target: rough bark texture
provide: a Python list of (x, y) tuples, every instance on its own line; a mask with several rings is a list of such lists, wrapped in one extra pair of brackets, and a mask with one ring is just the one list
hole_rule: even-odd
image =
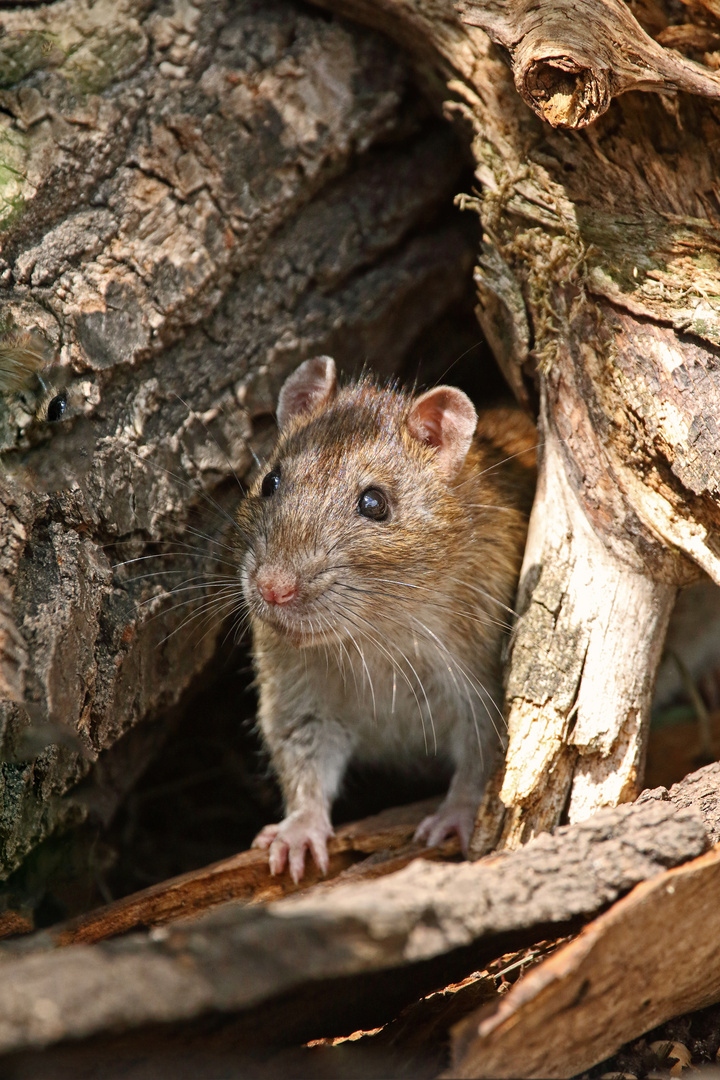
[[(7, 875), (42, 836), (87, 816), (89, 801), (65, 797), (104, 754), (98, 806), (109, 815), (164, 733), (156, 725), (120, 743), (114, 760), (105, 753), (142, 721), (173, 706), (214, 655), (222, 621), (201, 622), (211, 591), (185, 591), (172, 611), (163, 597), (169, 587), (197, 583), (199, 573), (229, 574), (223, 528), (239, 494), (235, 481), (250, 465), (249, 439), (260, 453), (269, 440), (276, 391), (288, 368), (315, 352), (333, 353), (349, 369), (371, 357), (386, 372), (399, 369), (416, 339), (463, 293), (471, 263), (471, 234), (446, 213), (464, 165), (452, 132), (423, 112), (395, 48), (380, 37), (281, 0), (260, 4), (63, 0), (47, 6), (7, 7), (0, 14), (0, 245), (0, 354), (14, 332), (41, 332), (55, 361), (42, 375), (50, 395), (61, 387), (68, 404), (61, 423), (43, 423), (43, 390), (31, 374), (18, 394), (0, 394), (0, 784), (0, 877)], [(166, 551), (171, 555), (113, 571), (113, 564)], [(177, 634), (187, 616), (199, 618)]]
[[(570, 1078), (603, 1060), (623, 1042), (640, 1035), (673, 1016), (693, 1011), (715, 1002), (720, 994), (720, 965), (717, 958), (717, 941), (720, 931), (717, 892), (720, 881), (720, 852), (716, 849), (658, 879), (640, 885), (572, 942), (527, 976), (502, 1002), (493, 1016), (467, 1018), (455, 1030), (455, 1059), (448, 1074), (456, 1078)], [(624, 957), (622, 979), (618, 979), (618, 957)], [(645, 944), (639, 956), (635, 948), (639, 939)]]
[[(652, 686), (671, 590), (704, 571), (719, 582), (717, 409), (720, 296), (717, 105), (701, 96), (632, 94), (609, 100), (629, 85), (612, 74), (649, 45), (646, 31), (614, 0), (588, 3), (581, 21), (553, 3), (557, 17), (534, 24), (535, 5), (473, 1), (460, 7), (444, 0), (343, 0), (332, 7), (385, 30), (413, 54), (420, 70), (455, 97), (453, 108), (473, 122), (478, 195), (463, 201), (477, 209), (483, 224), (483, 248), (476, 271), (481, 325), (518, 396), (529, 399), (537, 389), (543, 402), (541, 435), (559, 447), (564, 483), (607, 551), (606, 571), (592, 582), (593, 592), (612, 594), (620, 582), (646, 577), (645, 627), (635, 625), (630, 604), (625, 627), (633, 650), (644, 632), (656, 637), (645, 645), (646, 687)], [(536, 558), (526, 564), (520, 594), (530, 599), (519, 625), (510, 673), (514, 729), (543, 731), (549, 714), (565, 717), (561, 739), (570, 736), (572, 707), (615, 681), (600, 649), (587, 648), (591, 635), (604, 633), (599, 622), (592, 633), (578, 607), (575, 618), (550, 619), (546, 603), (532, 601), (534, 587), (544, 589), (558, 566), (553, 588), (558, 598), (573, 591), (570, 570), (585, 559), (585, 530), (576, 528), (555, 543), (554, 508), (538, 500), (533, 517)], [(593, 727), (577, 734), (584, 753), (565, 752), (549, 784), (547, 765), (557, 752), (558, 726), (552, 724), (545, 747), (516, 738), (513, 769), (525, 773), (522, 783), (503, 789), (511, 805), (506, 835), (517, 838), (517, 821), (530, 801), (540, 828), (557, 821), (567, 795), (579, 814), (599, 802), (631, 797), (633, 775), (641, 764), (646, 694), (632, 689), (627, 698), (605, 691), (607, 717), (595, 704)], [(541, 678), (521, 685), (527, 670), (524, 642), (544, 639), (547, 656), (562, 657), (562, 667), (578, 676), (557, 681), (557, 701)], [(669, 91), (680, 84), (668, 73), (679, 57), (657, 51), (669, 18), (657, 4), (645, 17), (657, 63), (648, 83)], [(474, 847), (480, 851), (502, 825), (502, 802), (483, 808)], [(694, 92), (716, 98), (717, 76), (694, 66)], [(556, 457), (541, 462), (541, 490), (549, 491)], [(539, 48), (539, 37), (546, 29), (553, 48)], [(628, 765), (615, 782), (608, 779), (622, 760)], [(614, 29), (596, 36), (591, 26), (612, 24)], [(516, 81), (503, 62), (503, 49), (509, 52)], [(548, 120), (578, 129), (564, 132), (537, 118)], [(618, 623), (606, 627), (615, 638), (624, 631)], [(533, 113), (516, 91), (532, 98)]]
[[(110, 942), (51, 949), (54, 938), (42, 935), (0, 947), (0, 1053), (88, 1036), (95, 1032), (179, 1020), (215, 1010), (245, 1010), (279, 1001), (282, 1007), (269, 1039), (275, 1044), (352, 1030), (359, 1023), (374, 1026), (392, 1017), (401, 1005), (476, 969), (478, 959), (504, 951), (502, 943), (542, 939), (551, 931), (557, 936), (603, 909), (638, 883), (705, 851), (708, 843), (701, 818), (693, 808), (678, 810), (669, 802), (657, 798), (644, 805), (609, 809), (584, 822), (535, 839), (520, 850), (473, 863), (442, 864), (419, 861), (380, 881), (342, 885), (256, 907), (231, 902), (204, 916)], [(361, 979), (384, 972), (383, 993), (376, 995)]]

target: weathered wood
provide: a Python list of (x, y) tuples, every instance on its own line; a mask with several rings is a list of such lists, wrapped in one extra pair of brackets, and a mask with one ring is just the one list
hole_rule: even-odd
[(601, 1061), (628, 1040), (638, 1036), (671, 1017), (698, 1009), (720, 999), (720, 967), (717, 944), (720, 934), (720, 908), (716, 902), (720, 885), (720, 849), (716, 848), (690, 863), (640, 885), (582, 931), (579, 937), (541, 964), (507, 994), (490, 1017), (466, 1017), (454, 1031), (454, 1060), (446, 1075), (456, 1078), (569, 1078)]
[[(509, 939), (556, 936), (610, 904), (637, 883), (702, 852), (708, 844), (703, 826), (694, 809), (676, 810), (668, 801), (652, 800), (647, 805), (619, 807), (530, 842), (522, 849), (475, 863), (443, 864), (420, 861), (377, 881), (330, 888), (260, 907), (229, 903), (199, 918), (91, 946), (49, 949), (52, 939), (42, 935), (0, 945), (0, 1052), (92, 1035), (105, 1029), (184, 1019), (211, 1010), (243, 1010), (321, 985), (332, 995), (332, 981), (386, 972), (386, 990), (395, 977), (407, 988), (411, 967), (444, 956), (442, 985), (475, 969), (479, 956), (507, 951)], [(323, 1016), (315, 1013), (316, 1035), (322, 1034)]]
[(692, 806), (702, 816), (708, 837), (713, 844), (720, 844), (720, 762), (714, 762), (699, 769), (672, 786), (669, 791), (662, 787), (644, 792), (638, 801), (640, 803), (653, 799), (667, 799), (680, 809)]
[[(330, 863), (325, 877), (313, 865), (298, 885), (287, 875), (273, 877), (270, 873), (266, 854), (254, 848), (200, 870), (190, 872), (122, 899), (75, 919), (51, 932), (52, 941), (58, 945), (98, 942), (132, 931), (202, 914), (216, 905), (233, 900), (256, 904), (333, 883), (341, 883), (351, 876), (354, 881), (366, 881), (398, 870), (421, 854), (424, 859), (447, 857), (460, 853), (457, 838), (433, 850), (413, 842), (413, 834), (423, 818), (437, 806), (437, 800), (428, 800), (410, 806), (386, 811), (373, 817), (341, 827), (328, 844)], [(32, 927), (19, 928), (10, 920), (6, 934), (0, 922), (0, 936), (27, 931)]]
[(542, 479), (533, 508), (518, 601), (520, 618), (513, 637), (511, 673), (507, 692), (509, 745), (500, 802), (510, 808), (504, 823), (503, 842), (511, 847), (554, 825), (566, 807), (570, 821), (583, 819), (601, 807), (629, 801), (638, 795), (653, 683), (676, 590), (619, 561), (595, 533), (567, 481), (559, 439), (545, 417)]
[(530, 3), (525, 0), (461, 0), (457, 7), (464, 22), (482, 28), (495, 43), (503, 47), (510, 55), (517, 90), (527, 104), (552, 126), (579, 128), (591, 123), (606, 111), (613, 97), (631, 90), (682, 90), (712, 98), (720, 98), (720, 80), (715, 74), (665, 48), (645, 33), (627, 6), (619, 0), (585, 0), (580, 20), (573, 0), (542, 0)]
[[(409, 88), (407, 67), (387, 41), (284, 0), (258, 4), (170, 2), (161, 9), (145, 0), (64, 0), (50, 5), (7, 5), (0, 13), (0, 346), (9, 327), (42, 333), (56, 359), (44, 381), (65, 388), (68, 409), (59, 424), (35, 417), (41, 387), (33, 383), (22, 398), (0, 394), (0, 876), (4, 878), (45, 835), (86, 819), (92, 802), (106, 819), (163, 739), (158, 723), (155, 739), (121, 739), (174, 706), (215, 654), (222, 619), (193, 631), (215, 591), (190, 587), (231, 573), (222, 529), (240, 494), (235, 479), (269, 443), (276, 391), (288, 369), (315, 352), (332, 352), (349, 368), (375, 356), (386, 373), (403, 364), (418, 335), (463, 294), (474, 242), (446, 213), (465, 161), (450, 131), (429, 120)], [(103, 757), (98, 800), (67, 795)], [(110, 785), (110, 752), (126, 758)], [(113, 571), (114, 564), (147, 556), (153, 559)]]

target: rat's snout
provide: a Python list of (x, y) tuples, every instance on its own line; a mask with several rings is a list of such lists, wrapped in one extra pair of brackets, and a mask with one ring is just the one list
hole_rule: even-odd
[(256, 585), (261, 596), (268, 604), (277, 605), (287, 605), (298, 596), (299, 587), (297, 575), (292, 571), (282, 567), (274, 566), (260, 568), (256, 575)]

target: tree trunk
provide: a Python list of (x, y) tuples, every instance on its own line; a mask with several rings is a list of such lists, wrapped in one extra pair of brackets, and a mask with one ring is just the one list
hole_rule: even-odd
[[(6, 876), (44, 836), (99, 809), (107, 818), (164, 737), (166, 724), (140, 724), (175, 706), (215, 654), (223, 620), (205, 622), (214, 587), (192, 590), (209, 573), (227, 579), (230, 518), (252, 456), (269, 445), (276, 392), (288, 370), (308, 355), (333, 352), (350, 369), (375, 356), (386, 373), (400, 369), (417, 341), (463, 298), (472, 269), (472, 241), (449, 210), (466, 161), (452, 132), (419, 104), (394, 46), (367, 30), (343, 25), (286, 0), (260, 4), (64, 0), (47, 6), (14, 6), (0, 12), (0, 139), (0, 322), (0, 697), (0, 877)], [(67, 796), (102, 758), (96, 795)], [(55, 423), (47, 402), (60, 396), (66, 409)], [(52, 360), (36, 379), (33, 352)]]
[[(472, 845), (477, 855), (503, 831), (509, 844), (556, 823), (565, 809), (576, 820), (601, 805), (632, 798), (641, 779), (648, 705), (674, 591), (704, 572), (720, 582), (718, 414), (720, 323), (720, 194), (717, 189), (720, 79), (714, 70), (719, 40), (717, 4), (685, 11), (703, 25), (672, 26), (661, 4), (638, 8), (644, 29), (621, 0), (587, 0), (581, 10), (560, 0), (545, 4), (475, 0), (342, 0), (327, 6), (386, 31), (411, 53), (429, 86), (443, 86), (447, 110), (471, 121), (479, 194), (461, 200), (480, 214), (484, 238), (476, 271), (479, 321), (519, 399), (542, 401), (540, 486), (520, 588), (521, 612), (509, 670), (510, 742), (507, 771), (488, 794)], [(663, 42), (684, 44), (704, 65), (664, 47)]]
[[(139, 723), (176, 703), (214, 655), (219, 631), (175, 633), (188, 615), (202, 625), (212, 590), (169, 610), (164, 596), (175, 583), (188, 590), (210, 566), (220, 575), (236, 481), (270, 437), (266, 417), (286, 370), (313, 352), (335, 352), (346, 368), (374, 356), (384, 371), (399, 370), (430, 326), (462, 296), (470, 235), (441, 211), (461, 182), (462, 159), (449, 132), (432, 123), (407, 93), (408, 74), (392, 45), (370, 32), (283, 2), (240, 5), (64, 0), (2, 11), (0, 118), (1, 376), (18, 346), (55, 357), (39, 384), (32, 370), (0, 397), (0, 443), (4, 449), (0, 511), (0, 672), (3, 798), (0, 816), (0, 873), (7, 874), (44, 835), (87, 814), (89, 802), (66, 797), (103, 754), (108, 813), (147, 759), (164, 729)], [(718, 35), (711, 4), (703, 25), (672, 26), (659, 6), (643, 8), (644, 29), (619, 0), (588, 0), (582, 21), (548, 5), (465, 3), (461, 11), (448, 0), (332, 0), (331, 8), (386, 32), (408, 50), (431, 96), (471, 124), (479, 194), (460, 201), (480, 214), (484, 236), (476, 270), (480, 324), (519, 399), (543, 402), (541, 485), (520, 593), (522, 609), (509, 672), (511, 766), (482, 819), (513, 842), (555, 822), (567, 804), (573, 818), (632, 794), (641, 772), (648, 698), (673, 591), (704, 571), (720, 583), (717, 432), (720, 309), (717, 74), (664, 46), (682, 42), (702, 59)], [(113, 572), (114, 563), (168, 552), (176, 554)], [(51, 423), (49, 401), (66, 404), (60, 423)], [(160, 576), (135, 580), (147, 565)]]

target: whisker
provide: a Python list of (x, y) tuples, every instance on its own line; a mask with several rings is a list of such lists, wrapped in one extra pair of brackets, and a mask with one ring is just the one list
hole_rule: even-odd
[(541, 441), (532, 446), (525, 448), (512, 455), (508, 456), (479, 472), (475, 472), (463, 482), (452, 486), (448, 489), (454, 492), (459, 490), (469, 483), (474, 482), (486, 474), (519, 457), (538, 450), (544, 445)]
[[(173, 391), (173, 395), (185, 406), (188, 411), (188, 415), (193, 417), (199, 421), (218, 449), (225, 460), (235, 480), (243, 497), (246, 493), (226, 452), (224, 451), (208, 426), (195, 410), (191, 408), (188, 404), (177, 392)], [(247, 447), (249, 445), (247, 440), (243, 439)]]
[[(437, 754), (437, 739), (432, 711), (424, 685), (412, 663), (396, 642), (388, 642), (390, 646), (395, 648), (408, 665), (413, 674), (424, 697), (433, 736), (434, 754)], [(346, 612), (350, 612), (355, 618), (353, 625), (390, 660), (391, 665), (395, 671), (396, 663), (394, 659), (383, 645), (374, 635), (362, 630), (358, 625), (356, 620), (360, 619), (365, 626), (375, 629), (368, 621), (353, 608), (349, 608), (344, 604), (336, 602), (338, 607)], [(421, 706), (414, 689), (407, 675), (398, 665), (397, 670), (403, 675), (416, 701), (421, 719), (425, 744), (426, 755), (428, 752), (427, 738), (425, 732), (424, 719)], [(328, 592), (332, 591), (332, 585)]]

